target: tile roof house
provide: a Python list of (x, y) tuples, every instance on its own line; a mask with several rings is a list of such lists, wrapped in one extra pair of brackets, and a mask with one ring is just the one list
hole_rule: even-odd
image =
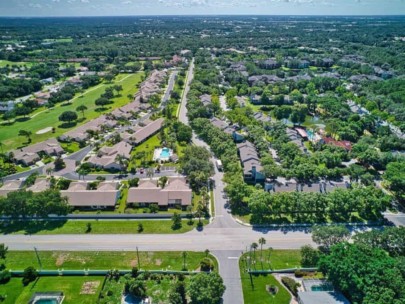
[(323, 140), (325, 144), (327, 144), (335, 146), (340, 147), (348, 151), (351, 151), (352, 147), (352, 143), (349, 141), (343, 140), (339, 141), (334, 139), (330, 137), (323, 137), (322, 140)]
[(259, 157), (255, 147), (251, 142), (245, 140), (245, 142), (237, 144), (238, 152), (243, 169), (243, 172), (245, 181), (250, 182), (257, 183), (264, 182), (265, 178), (264, 174), (262, 172), (263, 168)]
[(48, 179), (44, 178), (37, 178), (34, 184), (26, 189), (29, 191), (36, 192), (41, 192), (46, 190), (50, 188), (50, 182)]
[(132, 143), (136, 145), (138, 145), (146, 140), (155, 134), (162, 128), (164, 124), (164, 120), (163, 118), (159, 118), (159, 119), (150, 122), (145, 126), (141, 128), (136, 130), (127, 140), (127, 141)]
[(113, 208), (115, 205), (120, 195), (120, 190), (117, 190), (117, 182), (101, 182), (98, 186), (96, 190), (88, 190), (88, 183), (84, 181), (79, 181), (77, 182), (72, 182), (67, 190), (61, 190), (61, 195), (67, 197), (69, 205), (79, 208), (89, 208), (96, 209)]
[(210, 105), (212, 103), (212, 99), (211, 95), (205, 94), (203, 96), (202, 94), (199, 98), (203, 105), (206, 106)]
[(115, 120), (107, 118), (107, 116), (103, 115), (91, 121), (64, 134), (59, 137), (59, 139), (64, 141), (73, 140), (79, 142), (85, 141), (90, 138), (90, 136), (87, 131), (92, 131), (97, 132), (101, 131), (104, 127), (111, 128), (117, 125), (117, 123)]
[(144, 180), (140, 182), (138, 187), (134, 188), (130, 188), (128, 191), (127, 204), (138, 204), (141, 206), (156, 203), (161, 207), (167, 207), (177, 205), (183, 206), (187, 206), (191, 205), (192, 199), (192, 191), (186, 183), (185, 178), (174, 178), (170, 179), (164, 188), (159, 187), (156, 180)]
[(40, 154), (42, 153), (50, 156), (53, 155), (57, 156), (63, 154), (64, 152), (63, 148), (61, 147), (59, 143), (56, 139), (53, 138), (42, 142), (19, 149), (12, 150), (13, 156), (14, 154), (14, 159), (17, 163), (21, 163), (27, 166), (32, 165), (37, 161), (41, 160)]
[(0, 187), (0, 196), (7, 196), (8, 193), (20, 190), (23, 186), (24, 185), (24, 181), (20, 180), (10, 180), (4, 182), (2, 187)]
[(122, 141), (111, 147), (104, 146), (98, 151), (98, 155), (90, 157), (87, 161), (90, 164), (96, 167), (103, 168), (109, 170), (121, 170), (122, 166), (119, 161), (119, 157), (126, 158), (124, 159), (129, 159), (131, 154), (130, 153), (132, 149), (132, 145), (124, 141)]
[(217, 128), (221, 129), (223, 131), (228, 134), (233, 134), (234, 130), (229, 125), (229, 124), (215, 117), (214, 117), (210, 119), (211, 124)]

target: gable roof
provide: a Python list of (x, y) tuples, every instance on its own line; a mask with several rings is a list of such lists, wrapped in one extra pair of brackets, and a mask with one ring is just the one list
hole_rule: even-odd
[(7, 196), (8, 193), (19, 190), (21, 189), (24, 183), (24, 181), (20, 180), (10, 180), (4, 182), (2, 187), (0, 187), (0, 196)]
[(37, 178), (35, 182), (32, 186), (31, 186), (26, 189), (33, 192), (41, 192), (46, 190), (50, 188), (50, 182), (48, 179), (44, 178)]
[(77, 182), (72, 182), (67, 190), (62, 190), (61, 192), (62, 196), (66, 196), (68, 198), (68, 202), (71, 206), (80, 207), (102, 206), (106, 206), (110, 207), (115, 206), (117, 200), (120, 192), (117, 188), (117, 182), (103, 182), (99, 184), (97, 190), (87, 190), (88, 183), (83, 181)]
[(127, 203), (156, 203), (160, 206), (166, 206), (172, 201), (177, 200), (181, 200), (181, 205), (190, 205), (192, 198), (192, 191), (186, 183), (185, 178), (173, 178), (175, 179), (170, 179), (164, 189), (161, 189), (157, 184), (157, 180), (142, 180), (137, 188), (130, 188), (128, 192)]
[(154, 121), (153, 121), (141, 129), (137, 131), (133, 134), (135, 144), (138, 144), (142, 142), (150, 136), (157, 132), (158, 131), (162, 128), (164, 122), (164, 118), (160, 118)]

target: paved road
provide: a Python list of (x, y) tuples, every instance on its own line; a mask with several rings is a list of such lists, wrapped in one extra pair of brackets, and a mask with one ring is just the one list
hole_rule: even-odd
[(32, 250), (35, 245), (39, 250), (96, 251), (104, 250), (107, 251), (134, 251), (137, 247), (143, 251), (181, 251), (185, 250), (196, 251), (203, 251), (208, 248), (211, 251), (236, 251), (240, 253), (253, 242), (256, 242), (261, 236), (267, 239), (267, 245), (277, 249), (297, 249), (306, 244), (312, 244), (311, 238), (310, 234), (305, 231), (296, 231), (286, 232), (281, 230), (257, 231), (242, 226), (239, 228), (229, 228), (219, 229), (207, 227), (200, 232), (195, 230), (184, 234), (150, 235), (146, 234), (126, 235), (56, 235), (2, 235), (0, 239), (2, 243), (6, 243), (10, 250)]

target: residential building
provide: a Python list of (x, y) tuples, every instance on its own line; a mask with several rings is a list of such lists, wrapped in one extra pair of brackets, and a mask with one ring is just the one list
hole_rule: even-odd
[(331, 145), (335, 146), (340, 147), (348, 151), (351, 151), (352, 147), (352, 143), (349, 141), (343, 140), (339, 141), (334, 139), (330, 137), (323, 137), (322, 139), (325, 144)]
[(38, 178), (34, 181), (36, 182), (31, 186), (27, 188), (28, 191), (37, 192), (41, 192), (46, 190), (50, 188), (50, 182), (48, 179), (44, 178)]
[(212, 99), (211, 95), (207, 94), (203, 94), (205, 95), (201, 95), (199, 98), (203, 105), (206, 107), (212, 103)]
[(62, 141), (70, 141), (72, 140), (78, 142), (84, 142), (90, 138), (88, 131), (99, 132), (105, 129), (112, 128), (117, 125), (117, 121), (113, 119), (109, 119), (105, 114), (91, 121), (64, 134), (58, 138)]
[(102, 168), (109, 170), (122, 170), (123, 166), (120, 160), (120, 158), (129, 160), (130, 156), (130, 153), (132, 149), (132, 145), (124, 141), (122, 141), (111, 147), (104, 146), (100, 149), (97, 156), (93, 156), (88, 159), (87, 162), (95, 167)]
[(255, 146), (250, 142), (245, 140), (245, 142), (237, 144), (238, 152), (243, 170), (244, 180), (249, 183), (261, 183), (265, 181), (265, 177), (263, 173), (262, 174), (263, 169), (257, 152)]
[(64, 151), (57, 140), (53, 138), (46, 141), (42, 142), (22, 148), (21, 149), (13, 150), (12, 151), (15, 162), (20, 163), (24, 165), (29, 166), (34, 164), (41, 159), (40, 154), (44, 154), (50, 156), (58, 156), (64, 153)]
[(24, 185), (24, 181), (20, 180), (8, 180), (10, 181), (5, 181), (1, 187), (0, 188), (0, 198), (1, 196), (3, 197), (7, 196), (8, 193), (20, 190), (23, 186)]
[(89, 183), (84, 181), (79, 181), (77, 182), (72, 182), (67, 190), (61, 190), (61, 195), (67, 197), (69, 205), (78, 208), (102, 209), (109, 208), (114, 208), (115, 205), (120, 196), (120, 190), (118, 190), (118, 183), (114, 182), (101, 182), (94, 191), (89, 189)]
[(160, 118), (156, 120), (148, 123), (143, 127), (139, 127), (135, 128), (135, 132), (131, 134), (129, 133), (123, 133), (123, 137), (122, 135), (123, 140), (127, 142), (135, 145), (139, 145), (140, 144), (149, 138), (154, 135), (162, 128), (164, 124), (164, 118)]
[(164, 188), (159, 187), (157, 180), (144, 180), (140, 181), (139, 186), (135, 188), (130, 188), (128, 191), (127, 204), (135, 204), (138, 206), (146, 206), (152, 204), (158, 204), (159, 207), (164, 208), (172, 207), (177, 205), (178, 206), (185, 207), (191, 205), (192, 201), (192, 191), (184, 178), (170, 178)]
[(214, 117), (210, 119), (211, 124), (217, 128), (221, 129), (223, 131), (228, 134), (232, 135), (233, 134), (235, 130), (231, 127), (230, 128), (229, 124), (224, 121), (221, 120), (215, 117)]

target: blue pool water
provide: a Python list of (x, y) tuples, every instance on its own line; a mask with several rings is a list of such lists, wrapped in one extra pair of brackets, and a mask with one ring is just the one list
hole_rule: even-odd
[(169, 158), (170, 156), (170, 149), (168, 148), (163, 148), (160, 154), (160, 158)]
[(54, 299), (40, 299), (36, 301), (35, 300), (35, 304), (58, 304), (59, 302), (58, 300)]

